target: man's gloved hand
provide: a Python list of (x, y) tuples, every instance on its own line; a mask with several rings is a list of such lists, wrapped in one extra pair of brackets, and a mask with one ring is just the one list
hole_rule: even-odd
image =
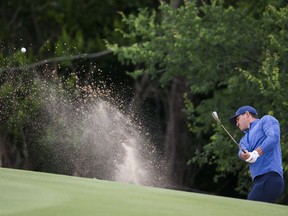
[(250, 163), (254, 163), (260, 155), (259, 155), (258, 151), (254, 150), (253, 152), (249, 152), (250, 155), (248, 159), (246, 159), (246, 162)]

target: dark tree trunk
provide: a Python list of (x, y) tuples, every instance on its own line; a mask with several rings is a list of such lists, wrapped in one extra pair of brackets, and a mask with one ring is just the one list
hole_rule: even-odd
[(0, 167), (11, 168), (28, 169), (27, 152), (26, 140), (22, 136), (23, 140), (23, 147), (22, 145), (20, 149), (17, 139), (11, 134), (10, 134), (8, 129), (3, 129), (1, 130), (0, 141)]
[(187, 166), (187, 154), (189, 138), (189, 132), (187, 126), (187, 119), (183, 111), (184, 106), (183, 95), (187, 90), (185, 86), (186, 86), (184, 79), (174, 79), (171, 88), (170, 92), (168, 96), (167, 119), (166, 130), (165, 153), (165, 157), (167, 161), (168, 172), (173, 185), (179, 186), (183, 185), (186, 171), (188, 167)]
[(183, 6), (184, 0), (171, 0), (170, 3), (173, 8), (177, 8), (181, 6), (182, 4)]

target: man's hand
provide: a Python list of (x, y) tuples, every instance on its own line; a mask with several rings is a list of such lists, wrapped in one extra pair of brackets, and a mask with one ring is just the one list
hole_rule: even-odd
[(241, 156), (246, 162), (253, 163), (256, 161), (259, 156), (263, 154), (263, 152), (261, 148), (258, 148), (252, 152), (248, 152), (246, 149), (244, 154), (243, 152), (241, 155)]
[(249, 163), (253, 163), (256, 162), (257, 158), (260, 156), (258, 152), (259, 151), (254, 150), (253, 152), (248, 152), (250, 156), (245, 160), (245, 161)]

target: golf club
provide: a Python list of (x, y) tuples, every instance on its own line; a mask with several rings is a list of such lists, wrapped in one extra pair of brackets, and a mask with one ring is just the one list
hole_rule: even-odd
[(220, 124), (221, 126), (230, 137), (239, 148), (244, 154), (245, 152), (240, 146), (238, 142), (237, 144), (237, 142), (233, 137), (224, 126), (221, 122), (216, 111), (214, 111), (212, 112), (212, 116), (216, 121), (216, 122)]

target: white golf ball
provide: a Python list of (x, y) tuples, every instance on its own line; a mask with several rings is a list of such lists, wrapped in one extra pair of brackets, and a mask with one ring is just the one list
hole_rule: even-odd
[(26, 52), (26, 48), (24, 47), (22, 47), (21, 50), (22, 53), (25, 53)]

